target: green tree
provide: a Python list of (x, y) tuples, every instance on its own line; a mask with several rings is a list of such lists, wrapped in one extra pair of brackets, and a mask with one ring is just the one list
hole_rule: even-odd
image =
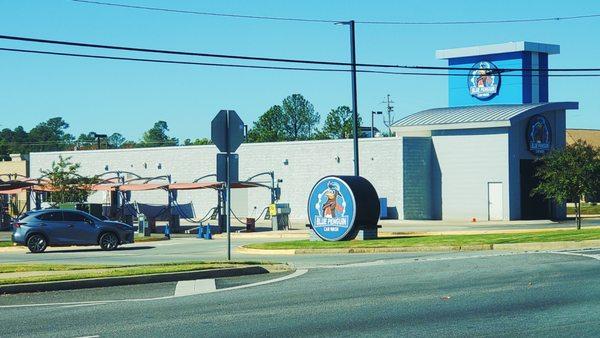
[(30, 144), (29, 135), (22, 126), (18, 126), (13, 130), (6, 128), (0, 131), (0, 140), (4, 145), (4, 151), (6, 156), (11, 153), (29, 153)]
[(80, 168), (80, 164), (71, 162), (71, 157), (64, 158), (60, 155), (58, 162), (53, 161), (50, 169), (40, 171), (42, 175), (52, 183), (50, 183), (52, 190), (50, 193), (50, 201), (56, 205), (67, 202), (85, 202), (90, 194), (92, 185), (100, 181), (95, 177), (85, 177), (78, 174)]
[(62, 119), (62, 117), (55, 117), (39, 124), (30, 130), (29, 135), (29, 141), (33, 146), (28, 150), (43, 151), (64, 150), (69, 148), (73, 145), (74, 137), (65, 130), (69, 128), (69, 124)]
[(0, 160), (2, 161), (6, 161), (10, 160), (10, 146), (8, 142), (3, 139), (0, 138)]
[(79, 136), (75, 141), (76, 145), (78, 149), (95, 149), (96, 147), (96, 137), (92, 135), (91, 131), (90, 133), (84, 134), (83, 133), (79, 135)]
[(292, 140), (297, 140), (310, 139), (312, 136), (312, 130), (317, 127), (320, 120), (320, 116), (314, 109), (312, 104), (300, 94), (294, 94), (285, 98), (282, 104), (283, 116), (285, 120), (285, 130), (287, 135), (287, 139)]
[(125, 149), (137, 148), (138, 146), (138, 145), (135, 141), (127, 140), (119, 147)]
[[(353, 138), (353, 114), (351, 109), (347, 106), (339, 106), (329, 112), (325, 120), (323, 131), (329, 138), (338, 139)], [(358, 125), (360, 126), (362, 123), (362, 118), (358, 115)]]
[(173, 146), (178, 145), (178, 139), (169, 137), (167, 133), (169, 129), (166, 121), (157, 121), (152, 128), (144, 133), (141, 141), (140, 146), (145, 147), (150, 147)]
[(536, 176), (540, 179), (539, 185), (533, 190), (532, 194), (540, 194), (548, 199), (552, 199), (560, 203), (571, 201), (575, 202), (577, 229), (581, 229), (581, 198), (584, 196), (591, 196), (597, 194), (600, 189), (600, 149), (589, 144), (579, 139), (578, 141), (560, 150), (556, 150), (551, 152), (539, 160), (541, 162), (536, 172)]
[(119, 133), (114, 133), (110, 135), (107, 140), (108, 143), (110, 148), (120, 148), (126, 141), (125, 137), (124, 137)]
[(271, 142), (284, 141), (286, 138), (286, 120), (283, 113), (282, 107), (278, 105), (274, 105), (259, 117), (258, 121), (254, 122), (253, 127), (248, 132), (247, 138), (249, 142)]
[(193, 142), (190, 138), (184, 140), (184, 146), (197, 145), (207, 145), (212, 144), (212, 141), (210, 139), (206, 138), (195, 139)]

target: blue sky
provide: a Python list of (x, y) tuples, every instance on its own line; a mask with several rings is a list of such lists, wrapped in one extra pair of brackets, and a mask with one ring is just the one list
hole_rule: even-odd
[[(53, 116), (62, 116), (71, 124), (71, 133), (95, 131), (109, 133), (118, 132), (135, 141), (158, 120), (168, 121), (172, 135), (181, 138), (209, 137), (211, 119), (220, 108), (235, 109), (248, 125), (270, 107), (291, 93), (302, 93), (323, 116), (333, 107), (351, 104), (350, 74), (231, 69), (80, 59), (52, 56), (26, 55), (0, 52), (0, 128), (22, 125), (27, 129)], [(88, 5), (65, 0), (0, 0), (0, 34), (155, 48), (277, 57), (349, 61), (348, 27), (324, 23), (275, 22), (163, 13)], [(445, 65), (444, 60), (436, 60), (434, 54), (436, 49), (525, 40), (561, 45), (561, 54), (550, 57), (550, 67), (600, 67), (600, 45), (596, 42), (600, 29), (600, 18), (573, 21), (514, 24), (439, 26), (389, 26), (357, 25), (357, 61), (367, 63), (388, 63), (414, 65)], [(161, 1), (110, 0), (122, 3), (189, 10), (244, 14), (332, 19), (429, 21), (436, 20), (468, 20), (547, 17), (600, 13), (600, 3), (596, 1), (506, 1), (498, 2), (448, 1)], [(365, 122), (370, 121), (370, 111), (386, 108), (381, 103), (388, 93), (395, 102), (396, 118), (424, 109), (447, 106), (447, 80), (443, 77), (418, 77), (363, 74), (358, 76), (359, 110)], [(550, 101), (580, 101), (580, 110), (568, 113), (567, 127), (600, 128), (600, 78), (550, 78)], [(59, 51), (82, 51), (78, 49), (0, 41), (0, 47), (31, 48)], [(114, 52), (89, 50), (93, 53), (118, 55)], [(194, 61), (216, 61), (198, 58)]]

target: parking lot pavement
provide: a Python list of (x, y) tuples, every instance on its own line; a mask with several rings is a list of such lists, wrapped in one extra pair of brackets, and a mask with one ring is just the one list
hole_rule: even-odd
[[(47, 252), (40, 254), (32, 254), (25, 251), (18, 251), (0, 254), (0, 263), (33, 263), (96, 264), (142, 264), (193, 261), (217, 261), (226, 259), (226, 240), (222, 239), (205, 240), (194, 238), (175, 238), (168, 241), (141, 243), (122, 246), (118, 250), (107, 252), (94, 247), (48, 248)], [(284, 262), (300, 268), (364, 262), (392, 257), (401, 257), (405, 259), (419, 259), (423, 257), (434, 257), (440, 255), (455, 255), (459, 253), (419, 253), (387, 254), (352, 254), (334, 255), (330, 254), (281, 256), (277, 255), (253, 255), (241, 254), (234, 251), (232, 255), (232, 260), (243, 261), (268, 262)], [(257, 242), (263, 242), (270, 239), (244, 239), (246, 240), (232, 240), (232, 247)], [(463, 253), (465, 254), (488, 255), (493, 252), (475, 253)], [(279, 241), (282, 239), (271, 239)]]
[[(2, 306), (55, 304), (64, 303), (79, 303), (109, 301), (128, 300), (138, 300), (149, 299), (174, 296), (179, 282), (168, 282), (164, 283), (156, 283), (136, 285), (83, 289), (63, 291), (56, 291), (0, 295), (0, 310)], [(267, 281), (282, 277), (290, 274), (292, 272), (274, 272), (276, 273), (221, 278), (206, 280), (212, 282), (217, 290), (235, 287)]]
[[(413, 257), (404, 254), (376, 255), (331, 255), (323, 260), (318, 256), (306, 273), (280, 282), (227, 291), (148, 301), (98, 303), (21, 307), (5, 307), (0, 309), (0, 336), (18, 336), (23, 334), (39, 336), (146, 336), (150, 333), (154, 336), (284, 336), (295, 335), (318, 336), (350, 336), (358, 333), (374, 336), (545, 336), (598, 336), (600, 329), (597, 313), (600, 309), (600, 287), (596, 282), (600, 276), (600, 261), (584, 256), (549, 253), (532, 253), (483, 255), (479, 253), (447, 253)], [(134, 289), (84, 290), (74, 295), (85, 300), (102, 295), (119, 295), (142, 292)], [(174, 292), (172, 284), (159, 286), (155, 294), (168, 294)], [(53, 301), (73, 300), (67, 292), (51, 296)], [(343, 263), (338, 259), (353, 256), (354, 263)], [(154, 295), (153, 291), (143, 287), (147, 295)]]

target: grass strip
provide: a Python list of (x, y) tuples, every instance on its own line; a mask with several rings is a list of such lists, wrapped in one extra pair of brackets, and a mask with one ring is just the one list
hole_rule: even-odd
[(13, 243), (10, 241), (0, 241), (0, 247), (8, 247), (13, 246)]
[[(22, 264), (21, 267), (16, 267), (17, 264), (0, 264), (0, 285), (25, 283), (42, 282), (96, 278), (111, 277), (134, 276), (163, 273), (193, 271), (251, 266), (256, 265), (266, 266), (275, 265), (271, 263), (249, 262), (183, 262), (181, 263), (175, 263), (119, 266), (117, 265), (77, 265), (55, 264)], [(41, 275), (16, 277), (3, 277), (1, 273), (14, 272), (29, 272), (32, 271), (64, 271), (64, 274)]]
[(519, 233), (493, 234), (459, 235), (445, 235), (413, 236), (389, 238), (383, 238), (372, 240), (358, 241), (360, 240), (331, 242), (302, 240), (292, 241), (262, 243), (258, 243), (246, 245), (246, 247), (256, 249), (305, 249), (350, 248), (372, 248), (432, 246), (456, 246), (490, 244), (513, 243), (551, 242), (560, 241), (578, 241), (600, 239), (600, 229), (583, 229), (581, 230), (558, 230), (543, 232)]
[[(591, 215), (600, 214), (600, 204), (596, 204), (594, 205), (587, 203), (582, 203), (581, 208), (581, 214), (584, 215)], [(575, 207), (568, 206), (567, 209), (567, 214), (572, 215), (576, 213)]]

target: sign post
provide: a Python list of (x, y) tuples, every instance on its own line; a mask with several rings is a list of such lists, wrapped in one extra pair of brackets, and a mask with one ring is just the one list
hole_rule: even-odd
[[(227, 259), (231, 260), (231, 239), (230, 235), (231, 219), (231, 189), (232, 177), (238, 177), (238, 173), (231, 173), (232, 163), (232, 153), (235, 152), (244, 140), (244, 123), (234, 110), (220, 110), (211, 123), (211, 139), (220, 151), (225, 153), (226, 160), (225, 163), (225, 168), (221, 168), (217, 158), (217, 176), (225, 176), (225, 186), (226, 190), (225, 197), (226, 210), (227, 254)], [(227, 175), (218, 175), (224, 169)]]

